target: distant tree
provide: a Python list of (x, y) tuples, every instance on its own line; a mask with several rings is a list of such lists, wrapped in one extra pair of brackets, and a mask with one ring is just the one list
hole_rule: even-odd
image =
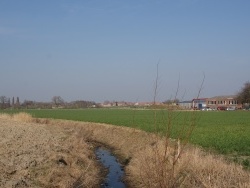
[(17, 96), (16, 103), (16, 107), (19, 108), (20, 106), (19, 96), (18, 98)]
[(112, 103), (111, 102), (107, 100), (106, 100), (102, 103), (105, 105)]
[(59, 105), (63, 105), (64, 104), (64, 100), (59, 96), (54, 96), (53, 98), (52, 96), (52, 101), (55, 106), (58, 107)]
[(66, 108), (89, 108), (97, 105), (96, 104), (96, 103), (92, 101), (76, 100), (78, 101), (73, 101), (66, 104), (65, 105)]
[(12, 101), (12, 106), (14, 109), (15, 104), (15, 100), (13, 96)]
[(28, 108), (35, 108), (35, 103), (33, 101), (25, 100), (22, 104), (23, 107)]
[(10, 98), (8, 98), (7, 103), (7, 108), (10, 108), (11, 106)]
[(179, 103), (179, 99), (176, 99), (172, 100), (167, 100), (162, 103), (164, 104), (168, 104), (169, 105), (174, 104), (178, 104)]
[(0, 103), (5, 103), (5, 102), (7, 99), (7, 97), (5, 96), (0, 96)]
[(0, 96), (0, 108), (3, 109), (7, 107), (8, 99), (6, 96)]
[(248, 82), (250, 81), (246, 82), (239, 93), (238, 93), (237, 97), (239, 102), (242, 104), (248, 103), (249, 105), (250, 101), (250, 82)]

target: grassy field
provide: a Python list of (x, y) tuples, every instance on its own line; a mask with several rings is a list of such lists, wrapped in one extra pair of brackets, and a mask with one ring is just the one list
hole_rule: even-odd
[[(232, 156), (237, 160), (238, 157), (245, 157), (247, 160), (243, 161), (247, 167), (248, 166), (250, 153), (250, 111), (218, 111), (200, 112), (200, 111), (195, 114), (196, 119), (197, 119), (195, 128), (190, 139), (190, 143), (196, 144), (208, 149)], [(158, 110), (141, 110), (119, 109), (96, 109), (74, 110), (69, 110), (60, 109), (56, 110), (23, 110), (26, 112), (31, 113), (33, 117), (62, 119), (93, 122), (106, 123), (121, 126), (135, 127), (150, 132), (154, 132), (157, 124), (158, 132), (164, 132), (168, 119), (168, 115), (166, 111)], [(173, 129), (171, 133), (171, 137), (175, 138), (181, 129), (187, 125), (191, 120), (193, 112), (173, 112), (172, 125), (173, 123)], [(0, 112), (15, 113), (21, 111), (10, 110), (8, 111), (0, 111)], [(155, 111), (156, 113), (156, 119), (155, 116)]]

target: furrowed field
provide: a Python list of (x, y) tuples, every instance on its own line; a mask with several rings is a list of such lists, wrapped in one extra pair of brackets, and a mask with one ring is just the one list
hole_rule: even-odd
[[(222, 111), (200, 112), (202, 111), (192, 112), (177, 111), (172, 113), (172, 120), (173, 130), (171, 134), (174, 139), (182, 131), (189, 127), (190, 122), (195, 122), (195, 128), (191, 136), (190, 143), (195, 144), (207, 149), (226, 155), (237, 162), (241, 162), (244, 166), (249, 167), (250, 159), (250, 111)], [(21, 110), (31, 114), (33, 117), (42, 118), (49, 118), (62, 119), (91, 122), (106, 123), (121, 126), (125, 126), (137, 128), (151, 132), (155, 131), (164, 133), (168, 123), (169, 114), (165, 111), (161, 110), (146, 110), (114, 109), (97, 109), (75, 110), (70, 110), (59, 109), (55, 110)], [(21, 111), (12, 110), (7, 111), (0, 111), (6, 113), (16, 113)]]

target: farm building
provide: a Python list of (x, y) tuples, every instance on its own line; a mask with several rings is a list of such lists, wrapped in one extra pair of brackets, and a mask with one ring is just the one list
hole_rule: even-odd
[(199, 109), (199, 110), (207, 108), (212, 109), (221, 110), (240, 109), (242, 108), (242, 104), (239, 103), (236, 95), (232, 95), (228, 96), (218, 96), (210, 98), (198, 98), (194, 99), (191, 101), (183, 101), (178, 103), (179, 107), (183, 109)]
[(181, 101), (183, 102), (179, 102), (178, 105), (181, 109), (191, 109), (192, 107), (192, 103), (193, 105), (192, 101)]
[(195, 109), (201, 109), (206, 107), (207, 105), (207, 98), (195, 98), (197, 99), (193, 99), (192, 102), (192, 108)]
[(235, 95), (231, 95), (233, 96), (218, 96), (210, 98), (207, 99), (207, 107), (209, 107), (213, 109), (220, 109), (235, 108), (233, 109), (238, 108), (238, 109), (242, 108), (242, 104), (239, 103)]

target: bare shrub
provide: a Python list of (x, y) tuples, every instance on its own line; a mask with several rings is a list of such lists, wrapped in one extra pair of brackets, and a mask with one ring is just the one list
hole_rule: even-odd
[[(154, 115), (154, 129), (157, 136), (148, 138), (154, 145), (147, 149), (147, 155), (141, 155), (141, 161), (148, 161), (148, 163), (142, 163), (141, 171), (142, 187), (159, 187), (163, 188), (176, 187), (180, 187), (186, 179), (187, 174), (185, 173), (188, 163), (185, 165), (180, 165), (181, 155), (183, 152), (193, 131), (197, 121), (197, 115), (195, 111), (191, 113), (187, 114), (183, 120), (179, 119), (179, 113), (175, 111), (171, 104), (168, 104), (166, 108), (166, 112), (162, 114), (162, 121), (159, 122), (159, 112), (155, 110)], [(171, 137), (176, 125), (174, 124), (177, 122), (182, 124), (182, 128), (179, 130), (177, 132), (176, 140), (172, 140)], [(159, 64), (158, 62), (157, 67), (155, 84), (154, 95), (154, 105), (158, 91), (158, 78), (159, 80), (158, 72), (158, 68)], [(173, 101), (176, 101), (179, 90), (180, 80), (179, 76), (177, 87)], [(199, 97), (204, 81), (205, 77), (204, 75), (197, 98)]]

